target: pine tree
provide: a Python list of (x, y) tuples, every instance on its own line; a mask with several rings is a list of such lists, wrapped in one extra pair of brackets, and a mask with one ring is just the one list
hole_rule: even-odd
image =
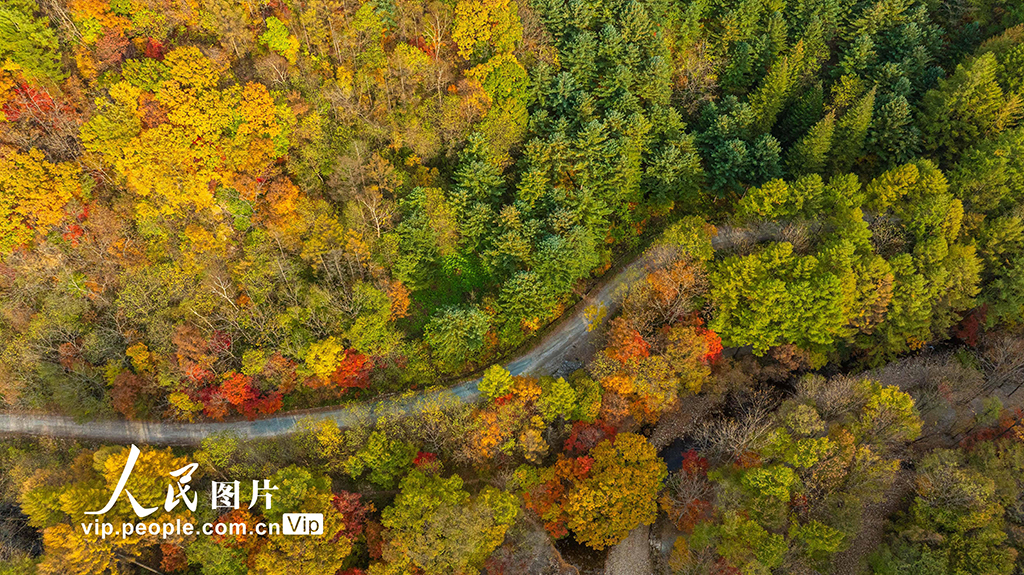
[(563, 69), (571, 72), (574, 80), (583, 86), (590, 87), (598, 72), (598, 65), (597, 58), (599, 45), (595, 34), (588, 30), (584, 30), (574, 35), (565, 52), (566, 57), (563, 63)]
[(885, 169), (908, 162), (916, 157), (920, 144), (920, 131), (914, 126), (909, 103), (904, 96), (900, 95), (890, 99), (876, 111), (866, 138), (866, 150), (878, 157), (878, 168)]
[(997, 81), (998, 63), (994, 54), (990, 52), (958, 66), (949, 79), (939, 81), (938, 87), (925, 94), (922, 101), (922, 112), (919, 119), (925, 149), (937, 153), (941, 159), (948, 163), (953, 163), (964, 149), (976, 143), (979, 139), (993, 136), (1012, 126), (1024, 110), (1024, 102), (1018, 94), (1005, 95)]
[(835, 127), (835, 112), (830, 112), (825, 117), (814, 125), (807, 134), (788, 151), (787, 158), (787, 166), (789, 173), (795, 176), (822, 172), (825, 168), (827, 159), (832, 146), (832, 140)]
[(834, 133), (831, 160), (831, 168), (834, 173), (848, 172), (861, 155), (868, 130), (872, 121), (876, 88), (872, 88), (868, 93), (858, 99), (837, 121)]
[(486, 313), (476, 306), (452, 307), (441, 310), (426, 324), (424, 331), (424, 340), (430, 347), (441, 369), (445, 371), (454, 372), (483, 348), (485, 335), (489, 329), (490, 319)]
[(997, 74), (997, 80), (1006, 92), (1011, 92), (1024, 93), (1024, 42), (998, 56), (999, 64)]
[(791, 54), (784, 58), (774, 66), (757, 90), (750, 96), (749, 101), (755, 117), (752, 129), (761, 132), (768, 132), (774, 125), (777, 117), (783, 108), (796, 85), (804, 66), (804, 49), (801, 41), (794, 48)]
[(858, 37), (843, 56), (840, 67), (844, 74), (856, 75), (863, 77), (868, 76), (867, 72), (877, 59), (874, 43), (870, 35), (865, 34)]
[(752, 162), (746, 181), (755, 185), (759, 185), (769, 180), (781, 177), (782, 173), (781, 157), (782, 149), (777, 139), (769, 134), (765, 134), (754, 141), (750, 149)]
[(824, 92), (822, 84), (819, 82), (798, 94), (795, 100), (783, 113), (773, 132), (780, 140), (784, 146), (788, 147), (792, 145), (805, 135), (823, 116), (825, 112), (824, 101)]
[(456, 196), (460, 205), (469, 205), (476, 202), (493, 203), (499, 200), (504, 191), (504, 182), (500, 169), (490, 161), (489, 152), (485, 139), (480, 133), (474, 132), (467, 140), (467, 146), (459, 155), (459, 166), (454, 175), (457, 191)]
[(721, 76), (721, 85), (724, 92), (731, 94), (740, 94), (746, 91), (749, 86), (754, 80), (752, 72), (754, 61), (753, 50), (750, 44), (744, 40), (735, 44), (730, 51), (725, 69)]

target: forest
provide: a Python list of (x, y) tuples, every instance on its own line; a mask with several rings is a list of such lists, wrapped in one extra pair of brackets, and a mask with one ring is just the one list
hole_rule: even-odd
[[(0, 434), (0, 575), (407, 575), (655, 573), (677, 575), (1023, 575), (1024, 547), (1024, 2), (1004, 0), (0, 0), (0, 417), (54, 415), (82, 424), (196, 425), (255, 421), (298, 412), (299, 424), (287, 435), (252, 440), (226, 430), (191, 445), (127, 445), (67, 437)], [(103, 537), (83, 529), (114, 491), (129, 460), (136, 465), (127, 492), (101, 519), (120, 524), (161, 501), (172, 471), (196, 463), (197, 510), (160, 509), (159, 520), (257, 525), (296, 511), (324, 514), (323, 535), (300, 538), (271, 534)], [(522, 373), (505, 367), (578, 317), (587, 329), (550, 369)], [(234, 510), (210, 509), (212, 482), (239, 480), (243, 490)], [(275, 508), (246, 507), (256, 480), (274, 485)], [(357, 416), (349, 426), (316, 415), (342, 406)], [(445, 390), (479, 378), (475, 402)], [(615, 283), (608, 302), (594, 295)]]

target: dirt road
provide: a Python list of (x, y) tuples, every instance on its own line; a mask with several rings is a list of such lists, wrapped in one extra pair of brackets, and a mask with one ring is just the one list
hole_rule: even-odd
[[(9, 435), (47, 436), (124, 443), (138, 443), (156, 445), (174, 445), (197, 444), (211, 434), (230, 431), (245, 439), (263, 438), (288, 434), (295, 430), (300, 421), (311, 417), (334, 420), (342, 427), (354, 424), (369, 413), (371, 419), (395, 409), (411, 414), (441, 393), (453, 394), (462, 401), (473, 402), (479, 396), (478, 379), (464, 382), (446, 390), (428, 392), (406, 399), (376, 401), (368, 405), (358, 405), (317, 412), (285, 413), (273, 417), (249, 421), (185, 423), (169, 422), (134, 422), (119, 420), (105, 420), (80, 423), (66, 416), (26, 413), (0, 413), (0, 436)], [(522, 355), (505, 365), (513, 375), (554, 373), (565, 362), (583, 361), (592, 351), (600, 330), (588, 331), (585, 310), (592, 305), (605, 306), (606, 317), (611, 317), (618, 306), (614, 293), (642, 270), (644, 260), (642, 256), (592, 290), (574, 309), (570, 316), (563, 317), (545, 337)]]
[[(47, 436), (124, 443), (131, 442), (156, 445), (197, 444), (211, 434), (230, 431), (245, 439), (263, 438), (283, 435), (293, 432), (301, 421), (311, 417), (335, 420), (341, 427), (350, 426), (368, 415), (370, 419), (395, 410), (408, 414), (413, 413), (441, 394), (454, 394), (460, 401), (471, 402), (477, 400), (479, 379), (463, 382), (442, 391), (433, 391), (400, 400), (382, 399), (369, 403), (313, 412), (285, 413), (273, 417), (249, 421), (185, 423), (171, 422), (132, 422), (120, 420), (105, 420), (80, 423), (66, 416), (25, 413), (0, 413), (0, 437), (7, 435)], [(646, 253), (625, 266), (613, 276), (604, 280), (593, 289), (537, 343), (504, 366), (514, 375), (526, 374), (541, 375), (556, 373), (566, 364), (577, 364), (586, 360), (594, 351), (601, 333), (600, 329), (589, 330), (585, 311), (593, 306), (605, 308), (602, 322), (613, 316), (619, 306), (618, 293), (633, 280), (640, 278), (647, 261)], [(715, 249), (725, 249), (734, 244), (749, 241), (753, 234), (747, 230), (726, 229), (711, 240)]]

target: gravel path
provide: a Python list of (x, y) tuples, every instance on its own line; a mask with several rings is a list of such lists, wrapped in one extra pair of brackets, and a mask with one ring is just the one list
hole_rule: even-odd
[(650, 527), (642, 525), (631, 531), (625, 539), (611, 548), (608, 554), (605, 566), (605, 575), (650, 575), (654, 572), (650, 554), (649, 535)]

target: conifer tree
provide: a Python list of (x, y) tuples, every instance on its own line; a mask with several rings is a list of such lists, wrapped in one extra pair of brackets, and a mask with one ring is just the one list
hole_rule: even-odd
[(833, 137), (833, 142), (831, 158), (831, 168), (834, 173), (848, 172), (862, 153), (866, 136), (872, 120), (876, 89), (872, 88), (868, 93), (860, 97), (837, 121)]
[(788, 171), (795, 176), (822, 172), (825, 168), (827, 159), (832, 146), (832, 140), (835, 127), (835, 112), (830, 112), (825, 117), (814, 125), (807, 134), (788, 151), (787, 160)]
[(457, 191), (455, 195), (460, 199), (460, 203), (482, 202), (491, 203), (499, 200), (504, 188), (504, 183), (500, 169), (491, 162), (488, 153), (488, 147), (484, 138), (480, 133), (475, 132), (469, 136), (466, 148), (459, 154), (459, 165), (454, 175), (455, 184)]
[(878, 157), (878, 167), (884, 169), (908, 162), (916, 157), (920, 144), (920, 132), (914, 124), (908, 101), (904, 96), (898, 95), (890, 99), (878, 108), (874, 115), (866, 140), (866, 151)]
[(939, 86), (924, 95), (919, 123), (922, 128), (922, 137), (925, 150), (936, 153), (947, 163), (953, 163), (962, 151), (974, 144), (980, 139), (994, 136), (1013, 125), (1024, 110), (1024, 102), (1018, 94), (1005, 95), (997, 81), (998, 63), (994, 54), (990, 52), (958, 66), (950, 78), (939, 81)]
[(869, 69), (875, 62), (877, 58), (874, 42), (871, 36), (867, 34), (863, 34), (856, 39), (843, 56), (840, 66), (843, 73), (853, 75), (862, 76), (866, 76)]
[(774, 66), (757, 90), (750, 96), (749, 100), (755, 119), (751, 129), (763, 132), (770, 130), (774, 125), (777, 117), (789, 98), (803, 70), (805, 57), (803, 43), (799, 42), (794, 48), (791, 54), (784, 58)]
[(823, 116), (825, 112), (825, 103), (823, 86), (820, 82), (799, 92), (792, 103), (782, 114), (773, 132), (787, 148), (791, 146), (806, 134)]

